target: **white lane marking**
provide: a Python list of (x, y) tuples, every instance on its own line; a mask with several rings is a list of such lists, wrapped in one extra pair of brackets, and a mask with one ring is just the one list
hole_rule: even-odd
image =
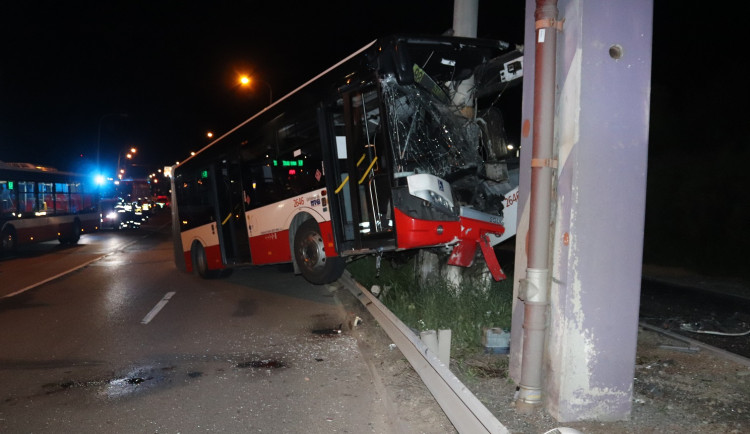
[(168, 292), (141, 321), (141, 324), (148, 324), (159, 312), (167, 303), (176, 292)]
[[(101, 259), (111, 255), (117, 253), (134, 244), (140, 240), (148, 237), (153, 234), (149, 233), (134, 240), (126, 242), (114, 247), (111, 252), (106, 253), (102, 255), (70, 269), (62, 272), (56, 275), (39, 282), (37, 282), (12, 293), (0, 296), (0, 299), (9, 298), (20, 294), (27, 291), (64, 276), (87, 266)], [(170, 224), (166, 223), (158, 228), (156, 232), (160, 231)]]

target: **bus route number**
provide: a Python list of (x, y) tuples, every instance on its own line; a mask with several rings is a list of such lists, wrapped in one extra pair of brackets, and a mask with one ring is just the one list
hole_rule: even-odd
[(505, 200), (505, 208), (508, 208), (515, 204), (518, 200), (518, 196), (519, 194), (517, 190), (516, 192), (511, 195), (506, 197)]

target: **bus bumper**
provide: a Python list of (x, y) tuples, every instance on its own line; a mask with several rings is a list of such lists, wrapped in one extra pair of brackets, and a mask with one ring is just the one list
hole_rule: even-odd
[(505, 230), (497, 217), (470, 209), (462, 207), (461, 212), (459, 242), (454, 246), (447, 263), (453, 265), (467, 267), (472, 265), (476, 252), (476, 247), (480, 247), (491, 274), (495, 281), (503, 280), (507, 277), (499, 264), (495, 253), (490, 241), (490, 235), (501, 236)]

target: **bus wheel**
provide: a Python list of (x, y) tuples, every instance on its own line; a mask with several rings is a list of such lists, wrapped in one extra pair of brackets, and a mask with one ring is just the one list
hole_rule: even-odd
[(71, 232), (66, 236), (62, 235), (58, 237), (59, 242), (62, 244), (70, 243), (68, 244), (77, 244), (80, 239), (81, 227), (80, 222), (77, 220), (73, 222)]
[(196, 240), (191, 247), (191, 257), (193, 269), (196, 271), (199, 276), (205, 279), (213, 278), (217, 277), (219, 273), (214, 270), (209, 270), (208, 267), (206, 255), (205, 250), (201, 244)]
[(74, 245), (77, 244), (80, 239), (81, 235), (81, 224), (77, 219), (73, 224), (73, 230), (72, 230), (70, 238), (68, 239), (69, 243)]
[(8, 254), (15, 254), (17, 251), (17, 238), (16, 233), (14, 228), (9, 226), (2, 230), (2, 239), (0, 245), (0, 257), (4, 256)]
[(340, 257), (326, 257), (324, 246), (324, 242), (317, 223), (314, 219), (307, 219), (299, 228), (295, 234), (294, 241), (294, 258), (303, 276), (309, 281), (314, 284), (323, 284), (332, 282), (338, 279), (343, 273), (345, 266), (345, 261)]

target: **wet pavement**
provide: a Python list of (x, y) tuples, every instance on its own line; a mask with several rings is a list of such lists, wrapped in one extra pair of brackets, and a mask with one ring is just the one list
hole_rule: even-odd
[[(283, 267), (265, 267), (237, 270), (231, 278), (205, 281), (177, 270), (172, 261), (172, 247), (169, 233), (117, 250), (99, 260), (62, 277), (0, 301), (0, 432), (231, 432), (318, 433), (341, 432), (391, 432), (396, 419), (390, 414), (380, 381), (362, 353), (357, 338), (342, 328), (347, 315), (331, 288), (311, 285)], [(170, 292), (174, 293), (147, 325), (141, 322), (145, 315)], [(5, 273), (17, 263), (11, 260), (2, 263)]]

